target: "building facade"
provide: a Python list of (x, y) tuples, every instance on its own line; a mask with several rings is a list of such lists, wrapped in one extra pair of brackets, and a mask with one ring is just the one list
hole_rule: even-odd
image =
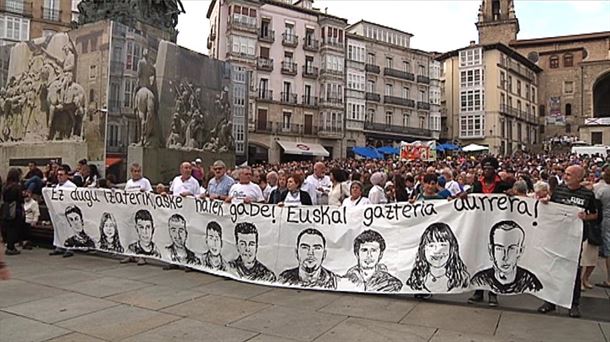
[(70, 28), (71, 16), (71, 0), (44, 0), (40, 1), (18, 0), (0, 0), (0, 45), (11, 44), (20, 41), (25, 41), (44, 36), (49, 36), (55, 33), (66, 31)]
[[(395, 145), (403, 141), (425, 140), (438, 139), (440, 131), (440, 87), (439, 80), (440, 64), (434, 60), (431, 53), (409, 48), (412, 34), (366, 21), (361, 21), (347, 28), (348, 49), (346, 59), (347, 67), (347, 92), (346, 96), (347, 107), (346, 132), (346, 147), (369, 145), (376, 146)], [(364, 101), (361, 100), (364, 92)]]
[(303, 143), (317, 151), (327, 151), (326, 155), (333, 158), (339, 158), (345, 155), (344, 149), (345, 37), (346, 20), (313, 9), (311, 0), (305, 0), (294, 3), (265, 0), (250, 1), (240, 0), (225, 1), (211, 1), (207, 16), (210, 21), (211, 32), (208, 38), (208, 46), (210, 57), (230, 62), (248, 71), (250, 82), (248, 134), (248, 157), (251, 162), (261, 161), (274, 162), (304, 158), (289, 151), (283, 143)]
[(543, 70), (539, 75), (539, 91), (537, 100), (540, 116), (544, 116), (543, 135), (545, 140), (566, 136), (593, 144), (610, 144), (610, 102), (606, 99), (610, 98), (610, 31), (521, 40), (517, 39), (519, 24), (514, 8), (513, 0), (482, 0), (477, 26), (479, 33), (479, 44), (503, 43), (527, 58)]
[(540, 142), (540, 121), (537, 108), (538, 88), (538, 73), (542, 70), (523, 56), (501, 43), (481, 45), (471, 42), (470, 46), (443, 54), (438, 58), (442, 65), (442, 82), (444, 86), (444, 103), (447, 119), (443, 120), (447, 128), (447, 138), (453, 141), (457, 140), (462, 145), (473, 143), (488, 146), (491, 153), (510, 154), (519, 150), (533, 150)]

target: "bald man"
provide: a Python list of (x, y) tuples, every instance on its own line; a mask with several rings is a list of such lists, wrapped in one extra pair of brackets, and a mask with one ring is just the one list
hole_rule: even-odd
[(328, 204), (328, 195), (332, 186), (332, 183), (329, 176), (325, 174), (326, 170), (325, 164), (321, 162), (316, 162), (314, 165), (314, 173), (306, 178), (303, 185), (301, 189), (308, 192), (311, 198), (314, 205), (319, 204)]
[(200, 193), (200, 187), (199, 183), (192, 175), (192, 166), (190, 162), (183, 162), (180, 166), (180, 175), (176, 176), (172, 182), (170, 188), (170, 192), (175, 196), (198, 196)]
[[(585, 171), (581, 166), (573, 165), (566, 168), (564, 175), (564, 183), (558, 186), (553, 193), (550, 201), (553, 202), (567, 205), (576, 206), (584, 210), (578, 213), (578, 218), (584, 221), (584, 226), (586, 230), (588, 225), (597, 219), (597, 207), (594, 193), (581, 185), (585, 175)], [(580, 317), (579, 303), (581, 292), (581, 272), (578, 268), (574, 285), (572, 306), (569, 312), (569, 317)], [(538, 308), (538, 312), (543, 313), (547, 313), (556, 310), (555, 305), (546, 301), (542, 306)], [(587, 235), (583, 234), (583, 240)], [(556, 285), (561, 286), (561, 284)]]

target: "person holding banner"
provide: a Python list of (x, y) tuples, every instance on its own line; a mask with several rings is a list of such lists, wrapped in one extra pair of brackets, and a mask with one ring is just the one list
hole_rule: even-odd
[(352, 181), (350, 185), (350, 197), (345, 198), (343, 201), (342, 206), (347, 207), (353, 207), (362, 206), (366, 205), (371, 204), (368, 198), (362, 196), (363, 188), (361, 181)]
[(311, 184), (311, 188), (315, 189), (315, 193), (310, 193), (310, 197), (312, 198), (312, 202), (317, 205), (323, 205), (328, 204), (328, 195), (331, 189), (332, 185), (331, 181), (329, 176), (325, 175), (326, 165), (322, 162), (316, 162), (313, 167), (314, 173), (306, 178), (304, 182), (305, 183)]
[(268, 204), (278, 204), (281, 200), (281, 196), (287, 189), (287, 177), (286, 173), (281, 170), (278, 174), (278, 184), (276, 188), (272, 191), (269, 197)]
[(251, 181), (252, 174), (252, 169), (248, 166), (244, 166), (239, 169), (239, 183), (232, 185), (229, 191), (229, 195), (224, 201), (235, 204), (244, 203), (264, 203), (264, 196), (259, 186)]
[[(62, 166), (62, 167), (58, 168), (56, 174), (58, 183), (55, 185), (55, 189), (76, 189), (77, 187), (73, 182), (69, 180), (68, 170)], [(51, 255), (63, 255), (63, 257), (69, 257), (74, 256), (72, 252), (64, 248), (59, 247), (55, 247), (53, 251), (48, 254)]]
[[(585, 175), (585, 169), (578, 165), (573, 165), (566, 168), (564, 175), (564, 183), (559, 185), (552, 194), (550, 201), (556, 203), (579, 207), (584, 210), (578, 213), (578, 218), (584, 222), (585, 232), (589, 224), (598, 219), (597, 207), (595, 195), (592, 190), (587, 189), (581, 185)], [(569, 316), (575, 318), (580, 317), (580, 311), (579, 307), (581, 292), (581, 272), (579, 267), (577, 271), (573, 292), (572, 306), (569, 311)], [(538, 308), (538, 312), (545, 314), (556, 310), (556, 305), (546, 301), (543, 305)], [(583, 241), (587, 238), (586, 234), (583, 234)], [(541, 200), (543, 204), (549, 201)]]
[(150, 181), (146, 178), (142, 176), (142, 167), (137, 163), (133, 163), (130, 167), (130, 171), (131, 177), (126, 183), (125, 187), (125, 191), (132, 192), (132, 191), (141, 192), (152, 192), (153, 190)]
[(212, 168), (214, 173), (214, 177), (208, 181), (208, 192), (207, 194), (211, 200), (220, 200), (224, 201), (229, 195), (229, 191), (231, 187), (235, 184), (234, 180), (226, 174), (226, 167), (225, 163), (221, 160), (217, 160), (213, 163)]
[(312, 205), (312, 200), (309, 195), (306, 191), (300, 190), (302, 184), (302, 179), (297, 173), (288, 177), (287, 182), (287, 188), (280, 196), (280, 202), (277, 204), (280, 206), (293, 206), (308, 205)]
[(386, 176), (384, 172), (376, 172), (371, 175), (370, 179), (372, 186), (369, 192), (368, 198), (371, 204), (386, 204), (388, 201), (384, 190), (381, 185), (385, 185), (386, 180)]
[(192, 176), (192, 166), (190, 162), (183, 162), (180, 166), (180, 175), (175, 177), (170, 186), (170, 192), (172, 192), (173, 196), (198, 196), (200, 193), (200, 185), (198, 181)]

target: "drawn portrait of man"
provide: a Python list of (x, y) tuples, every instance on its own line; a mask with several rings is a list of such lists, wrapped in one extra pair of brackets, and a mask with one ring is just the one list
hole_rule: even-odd
[(366, 230), (355, 238), (353, 245), (353, 251), (358, 261), (357, 265), (350, 268), (347, 272), (344, 277), (360, 289), (366, 291), (371, 291), (388, 292), (399, 291), (402, 287), (402, 282), (397, 278), (387, 272), (387, 267), (380, 262), (386, 247), (385, 241), (381, 234), (372, 230)]
[(314, 228), (307, 228), (300, 233), (297, 238), (296, 254), (299, 265), (295, 268), (286, 270), (280, 274), (279, 282), (292, 285), (299, 285), (305, 287), (318, 287), (330, 289), (336, 289), (337, 285), (337, 275), (322, 266), (327, 254), (326, 247), (326, 241), (321, 232)]
[(489, 244), (488, 249), (493, 265), (491, 268), (482, 270), (475, 274), (470, 283), (475, 286), (489, 286), (493, 292), (502, 294), (515, 293), (521, 293), (525, 291), (540, 291), (543, 287), (541, 283), (534, 274), (523, 268), (518, 266), (518, 261), (523, 253), (525, 234), (523, 229), (514, 221), (502, 221), (495, 224), (492, 228), (489, 235)]
[(128, 246), (128, 252), (135, 254), (160, 258), (161, 254), (153, 241), (154, 232), (155, 228), (153, 219), (151, 214), (148, 210), (142, 209), (136, 212), (135, 217), (135, 226), (138, 237), (138, 241), (133, 243)]
[(219, 223), (214, 221), (210, 221), (207, 225), (206, 230), (206, 244), (209, 250), (202, 254), (201, 260), (201, 264), (206, 267), (215, 270), (226, 271), (227, 265), (221, 254), (223, 244), (222, 237), (222, 228)]
[(73, 235), (65, 240), (64, 247), (85, 248), (95, 248), (95, 244), (93, 240), (85, 233), (84, 228), (84, 224), (83, 220), (82, 213), (79, 207), (72, 205), (65, 208), (65, 216), (69, 226), (71, 228)]
[(198, 265), (200, 262), (195, 253), (190, 250), (186, 247), (186, 243), (188, 236), (188, 232), (186, 228), (186, 221), (184, 217), (179, 214), (173, 214), (168, 221), (168, 225), (169, 233), (172, 243), (165, 247), (171, 261), (179, 263), (184, 263), (192, 265)]
[(240, 222), (235, 227), (235, 243), (239, 255), (236, 259), (229, 261), (228, 266), (229, 271), (244, 279), (272, 282), (276, 281), (276, 276), (267, 267), (257, 260), (258, 240), (258, 231), (254, 224), (247, 222)]

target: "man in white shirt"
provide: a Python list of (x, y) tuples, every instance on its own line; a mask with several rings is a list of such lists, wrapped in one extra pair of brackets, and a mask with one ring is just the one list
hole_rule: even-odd
[(239, 168), (239, 183), (232, 185), (229, 191), (229, 195), (226, 199), (226, 202), (237, 204), (242, 203), (264, 203), (265, 199), (261, 190), (257, 184), (251, 182), (252, 170), (249, 166)]
[[(75, 189), (78, 187), (74, 183), (69, 180), (69, 176), (67, 171), (63, 168), (59, 168), (57, 172), (57, 176), (58, 182), (55, 186), (55, 189)], [(66, 249), (60, 247), (56, 247), (53, 251), (48, 254), (51, 255), (58, 255), (63, 254), (63, 257), (69, 257), (74, 256), (72, 252)]]
[(310, 195), (314, 204), (328, 204), (328, 195), (332, 187), (332, 183), (329, 176), (325, 175), (326, 167), (324, 163), (320, 162), (316, 162), (314, 165), (314, 174), (308, 176), (304, 183), (310, 183), (315, 190), (314, 194), (310, 193)]
[(445, 189), (449, 191), (451, 195), (449, 196), (454, 197), (457, 195), (462, 192), (462, 191), (459, 184), (456, 180), (453, 179), (453, 173), (451, 169), (449, 168), (444, 168), (442, 172), (442, 174), (446, 181), (445, 188)]
[(263, 190), (263, 195), (265, 199), (265, 202), (269, 203), (269, 199), (271, 192), (277, 188), (278, 176), (278, 175), (275, 171), (271, 171), (266, 175), (267, 187), (266, 185), (264, 192)]
[(180, 175), (175, 177), (171, 184), (170, 188), (170, 192), (175, 196), (198, 196), (200, 193), (200, 185), (198, 181), (192, 176), (192, 167), (190, 162), (183, 162), (180, 167)]
[(125, 186), (125, 191), (132, 192), (152, 192), (152, 187), (150, 181), (142, 176), (142, 170), (141, 166), (137, 163), (133, 163), (130, 167), (131, 179), (128, 180)]

